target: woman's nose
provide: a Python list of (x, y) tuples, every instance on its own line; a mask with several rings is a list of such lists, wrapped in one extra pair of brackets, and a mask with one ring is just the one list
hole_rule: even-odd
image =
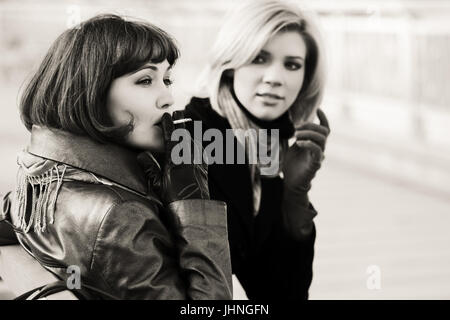
[(173, 105), (174, 103), (174, 101), (172, 93), (170, 89), (169, 88), (165, 88), (164, 92), (161, 95), (157, 101), (157, 108), (160, 109), (166, 109)]
[(274, 63), (267, 67), (263, 75), (263, 82), (271, 86), (272, 87), (277, 87), (282, 85), (283, 81), (283, 72), (281, 67)]

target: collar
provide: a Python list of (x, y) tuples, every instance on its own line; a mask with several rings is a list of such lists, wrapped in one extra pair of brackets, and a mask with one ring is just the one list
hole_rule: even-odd
[(144, 172), (137, 161), (137, 153), (119, 145), (108, 143), (102, 144), (95, 141), (88, 137), (75, 135), (66, 131), (33, 125), (31, 132), (31, 139), (27, 149), (29, 153), (45, 158), (66, 164), (79, 169), (89, 171), (135, 191), (146, 196), (148, 189)]
[[(201, 120), (204, 127), (210, 128), (227, 129), (232, 129), (227, 119), (218, 113), (213, 109), (209, 98), (197, 97), (193, 96), (185, 109), (185, 116), (190, 116), (196, 120)], [(189, 123), (185, 126), (189, 127)]]

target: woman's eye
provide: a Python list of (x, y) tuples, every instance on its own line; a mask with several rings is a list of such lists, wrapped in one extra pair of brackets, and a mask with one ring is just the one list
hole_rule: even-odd
[(173, 80), (169, 79), (164, 79), (164, 81), (165, 85), (169, 87), (170, 86), (173, 84)]
[(302, 64), (293, 62), (287, 62), (285, 65), (288, 70), (292, 70), (293, 71), (301, 69), (303, 67)]
[(152, 79), (150, 78), (146, 78), (141, 80), (138, 82), (138, 84), (146, 86), (148, 86), (152, 84)]
[(263, 56), (259, 55), (257, 56), (256, 56), (254, 60), (251, 62), (254, 64), (261, 64), (266, 62), (266, 60)]

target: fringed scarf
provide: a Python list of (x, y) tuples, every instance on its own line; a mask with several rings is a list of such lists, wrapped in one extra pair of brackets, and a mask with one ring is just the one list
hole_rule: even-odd
[[(238, 101), (234, 93), (232, 82), (225, 81), (219, 90), (218, 97), (218, 107), (221, 109), (215, 111), (225, 116), (230, 124), (232, 129), (255, 129), (257, 133), (259, 129), (275, 128), (280, 130), (280, 141), (273, 143), (269, 134), (267, 137), (267, 145), (260, 145), (265, 142), (255, 139), (246, 139), (246, 144), (245, 149), (248, 160), (250, 158), (249, 151), (252, 148), (261, 147), (270, 154), (274, 153), (273, 147), (279, 147), (279, 161), (278, 172), (271, 177), (278, 176), (281, 170), (285, 152), (288, 147), (288, 140), (293, 134), (295, 129), (289, 118), (289, 113), (285, 114), (277, 120), (269, 122), (260, 120), (251, 115)], [(254, 210), (253, 215), (256, 216), (259, 212), (261, 200), (261, 172), (262, 166), (258, 161), (253, 165), (249, 160), (250, 176), (253, 188), (253, 206)], [(213, 109), (216, 108), (213, 103)], [(254, 150), (260, 150), (262, 149), (252, 149)]]
[[(19, 168), (17, 175), (17, 185), (15, 190), (14, 203), (14, 211), (18, 220), (16, 227), (26, 233), (30, 232), (32, 225), (34, 232), (43, 232), (47, 229), (47, 224), (53, 224), (55, 219), (54, 213), (58, 194), (63, 181), (82, 181), (99, 184), (110, 184), (107, 180), (97, 177), (93, 174), (58, 162), (36, 156), (24, 151), (17, 156), (17, 161)], [(29, 210), (30, 214), (26, 214)]]

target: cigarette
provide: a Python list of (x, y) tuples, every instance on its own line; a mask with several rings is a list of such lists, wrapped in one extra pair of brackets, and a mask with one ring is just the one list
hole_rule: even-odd
[(175, 120), (174, 119), (173, 124), (178, 124), (188, 122), (193, 120), (190, 118), (185, 118), (183, 119)]

